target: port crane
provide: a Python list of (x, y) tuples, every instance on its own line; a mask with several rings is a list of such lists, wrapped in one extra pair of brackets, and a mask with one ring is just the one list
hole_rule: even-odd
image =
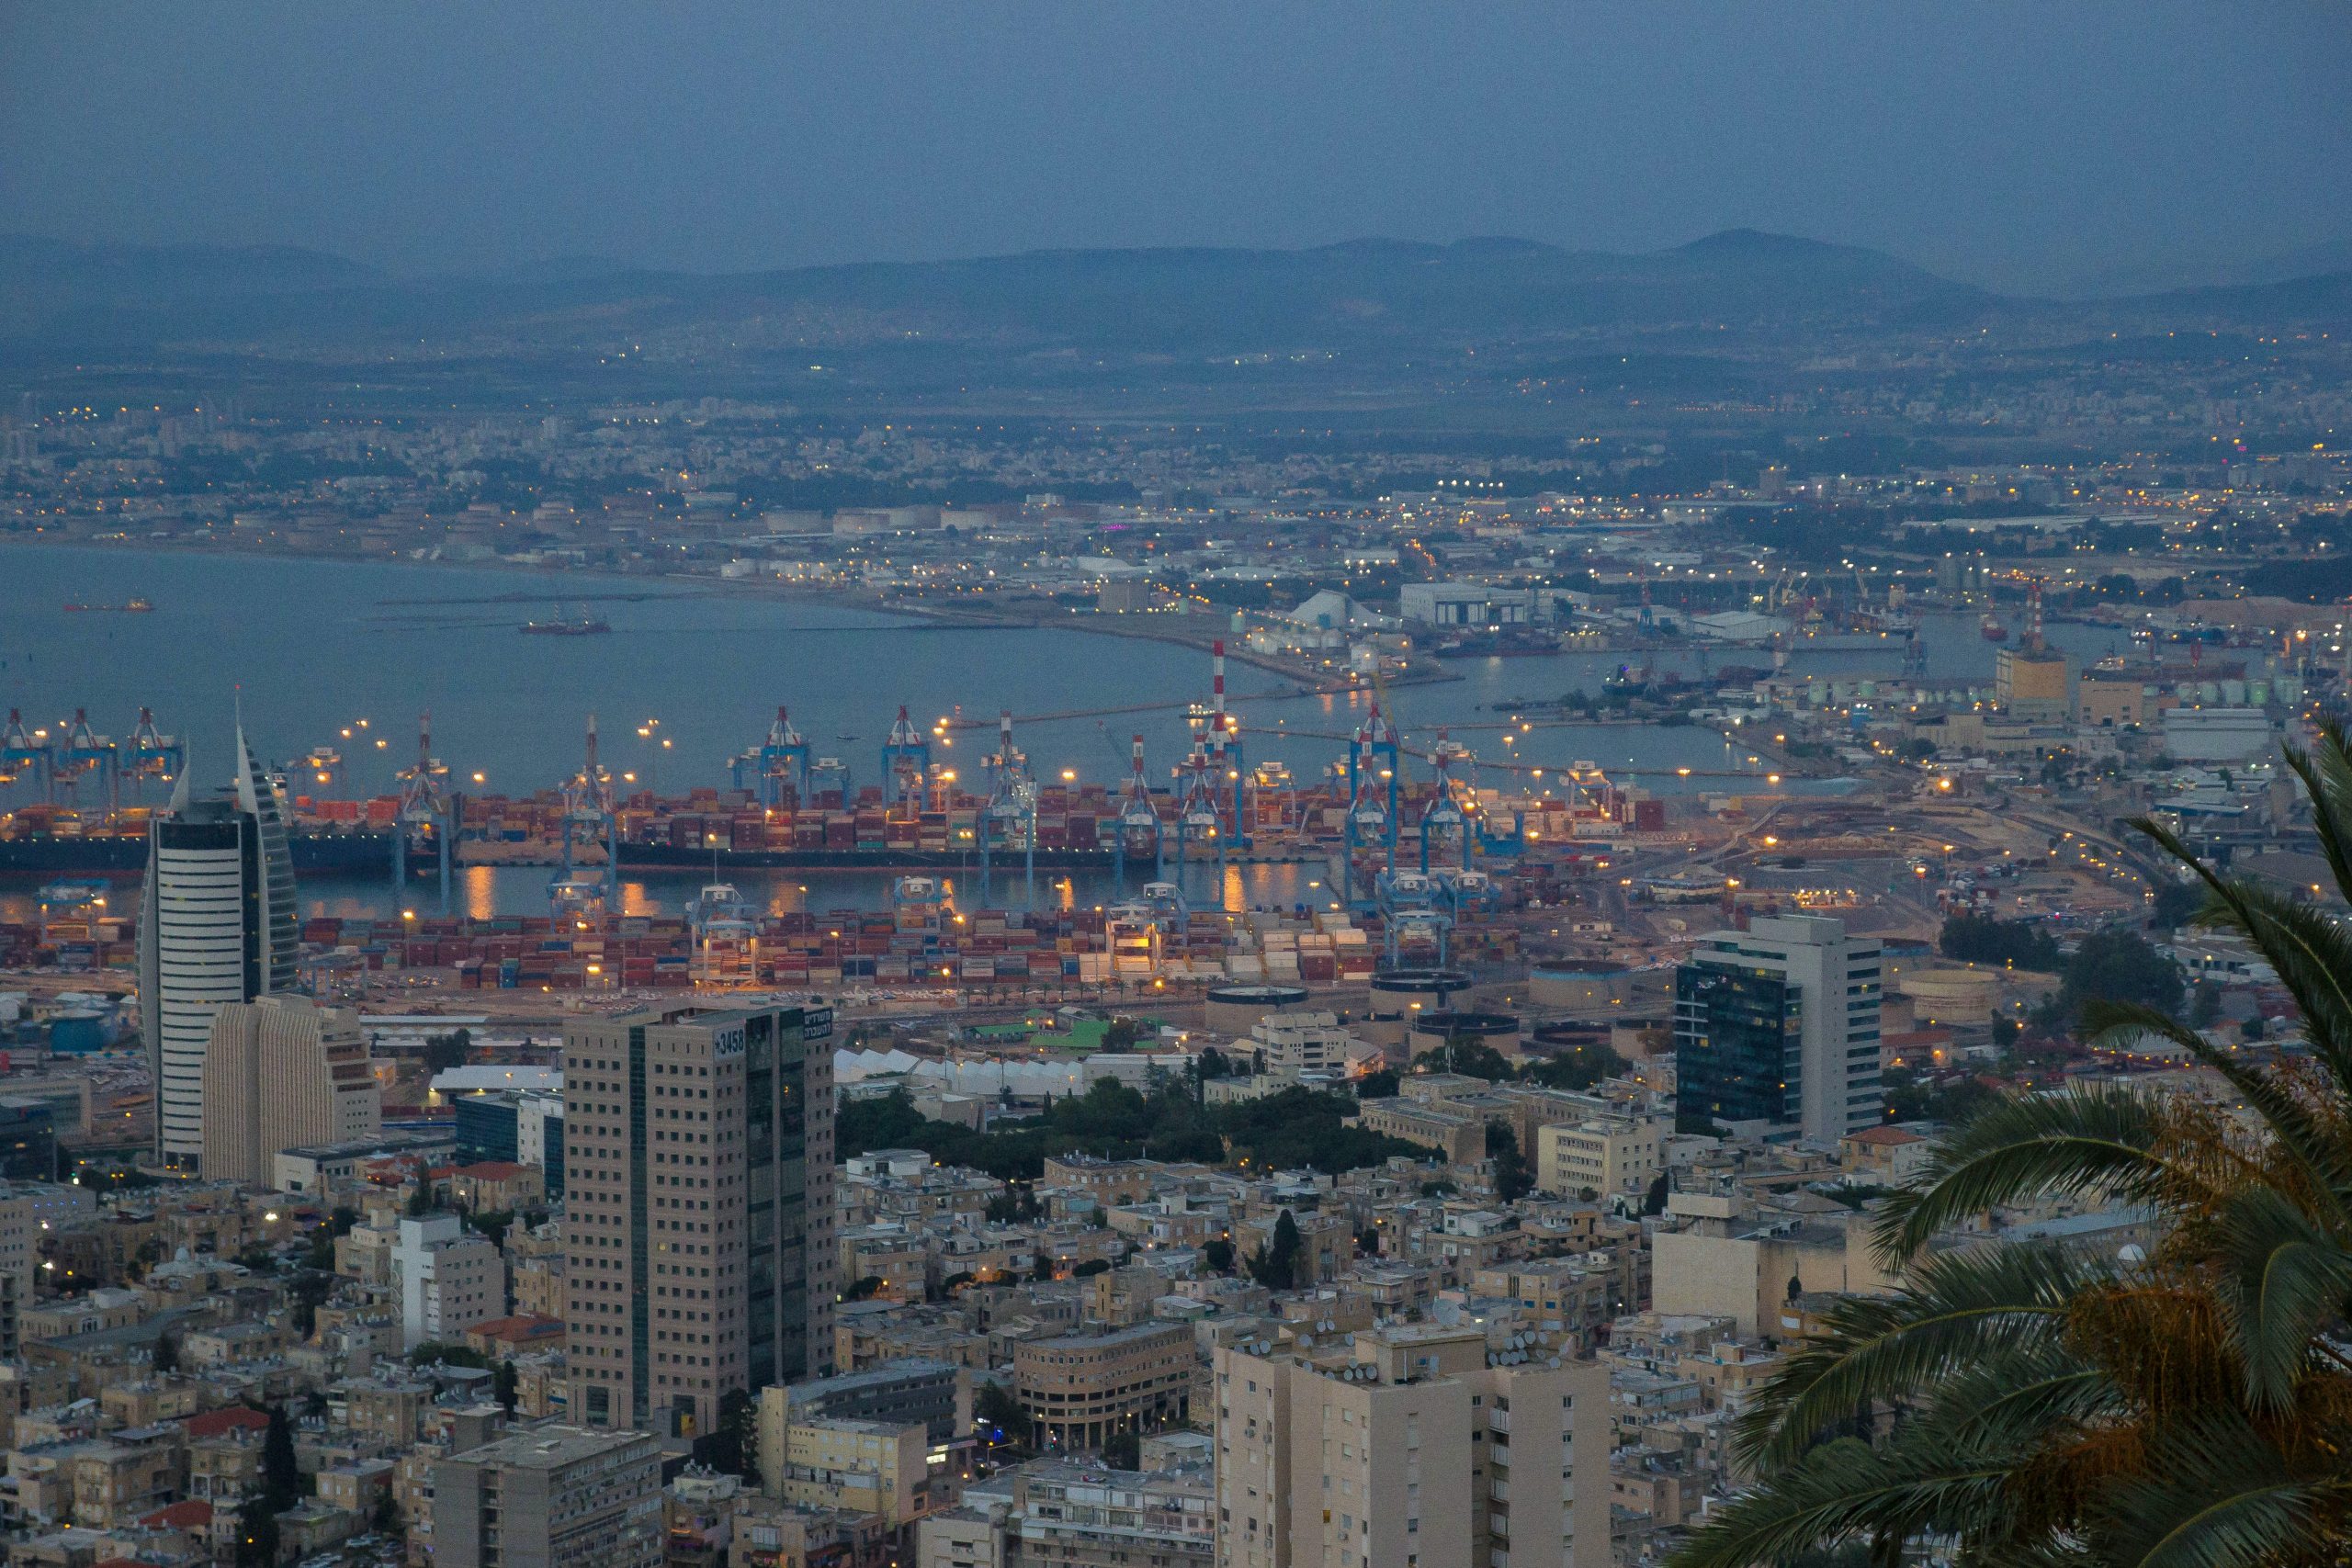
[(1001, 711), (998, 750), (983, 761), (989, 779), (989, 793), (976, 821), (982, 899), (989, 897), (992, 840), (1001, 826), (1007, 849), (1019, 848), (1023, 852), (1027, 908), (1035, 908), (1035, 857), (1036, 841), (1038, 791), (1026, 757), (1013, 743), (1012, 716), (1009, 709)]
[(117, 759), (118, 807), (122, 784), (128, 784), (135, 799), (141, 784), (149, 779), (168, 785), (185, 767), (185, 745), (179, 738), (159, 733), (150, 708), (143, 705), (139, 708), (137, 723)]
[[(582, 769), (563, 787), (561, 863), (548, 888), (551, 923), (557, 930), (592, 925), (600, 929), (605, 914), (618, 909), (617, 805), (610, 773), (599, 761), (597, 721), (593, 711), (586, 717)], [(605, 862), (598, 875), (584, 874), (577, 855), (584, 843), (601, 843)]]
[(0, 783), (12, 784), (29, 776), (40, 787), (45, 799), (53, 794), (50, 775), (50, 750), (45, 731), (28, 730), (18, 709), (10, 708), (6, 726), (0, 728)]
[(404, 899), (407, 894), (408, 864), (413, 835), (430, 836), (438, 862), (439, 912), (445, 916), (450, 912), (452, 856), (457, 829), (453, 800), (444, 783), (448, 771), (447, 765), (432, 755), (429, 709), (420, 716), (416, 763), (395, 775), (401, 786), (392, 838), (392, 871), (395, 889)]
[(1451, 849), (1458, 849), (1461, 870), (1469, 870), (1473, 845), (1469, 818), (1459, 800), (1452, 770), (1457, 761), (1470, 765), (1473, 757), (1466, 746), (1450, 739), (1442, 728), (1429, 753), (1434, 774), (1433, 794), (1419, 818), (1419, 867), (1424, 877), (1431, 873), (1432, 845), (1442, 838)]
[(881, 750), (881, 766), (886, 784), (886, 809), (901, 821), (918, 821), (928, 802), (928, 781), (931, 755), (927, 738), (910, 718), (907, 705), (901, 704)]
[(786, 705), (778, 705), (775, 720), (762, 744), (731, 759), (729, 764), (735, 788), (752, 791), (760, 807), (772, 809), (781, 805), (787, 789), (797, 803), (807, 801), (812, 754), (807, 742), (790, 722)]
[(111, 800), (118, 786), (114, 773), (117, 749), (111, 739), (96, 734), (88, 721), (85, 709), (77, 707), (72, 719), (56, 742), (49, 768), (53, 790), (61, 787), (71, 795), (75, 805), (80, 805), (82, 783), (94, 780), (99, 793)]
[(1148, 853), (1152, 863), (1151, 881), (1164, 880), (1166, 861), (1166, 834), (1149, 787), (1145, 769), (1143, 735), (1133, 736), (1131, 772), (1123, 788), (1121, 801), (1114, 821), (1114, 840), (1117, 884), (1124, 891), (1126, 883), (1129, 858), (1140, 860)]
[(1186, 760), (1173, 770), (1176, 817), (1174, 839), (1177, 882), (1182, 883), (1190, 845), (1215, 846), (1221, 882), (1225, 857), (1225, 837), (1220, 831), (1222, 810), (1220, 783), (1206, 728), (1194, 732)]
[(1396, 736), (1375, 698), (1348, 754), (1346, 784), (1349, 802), (1344, 818), (1343, 900), (1360, 910), (1367, 907), (1355, 891), (1356, 863), (1360, 852), (1377, 845), (1384, 856), (1385, 872), (1394, 873), (1398, 836), (1400, 752)]

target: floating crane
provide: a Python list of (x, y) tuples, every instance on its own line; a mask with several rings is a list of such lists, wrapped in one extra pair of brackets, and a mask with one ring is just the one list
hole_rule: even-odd
[(1166, 858), (1166, 834), (1145, 773), (1143, 735), (1133, 736), (1131, 773), (1123, 788), (1121, 803), (1115, 818), (1114, 838), (1118, 886), (1124, 890), (1126, 885), (1127, 864), (1131, 857), (1139, 861), (1148, 854), (1152, 863), (1151, 881), (1164, 879)]
[(1035, 908), (1035, 856), (1036, 841), (1038, 791), (1025, 755), (1013, 745), (1012, 716), (1008, 708), (1001, 712), (998, 750), (983, 761), (989, 778), (989, 794), (978, 814), (977, 824), (982, 898), (989, 894), (992, 840), (1001, 826), (1007, 849), (1018, 848), (1023, 852), (1027, 908)]
[(928, 803), (928, 778), (931, 756), (927, 738), (910, 718), (907, 705), (901, 704), (881, 751), (881, 765), (886, 785), (886, 811), (895, 812), (899, 821), (917, 821)]
[[(591, 712), (586, 719), (582, 769), (563, 787), (561, 863), (548, 888), (551, 926), (555, 929), (601, 928), (606, 914), (618, 909), (617, 807), (609, 772), (600, 763), (596, 718)], [(583, 841), (602, 843), (604, 863), (600, 874), (585, 875), (577, 857)]]
[(763, 743), (729, 760), (735, 788), (752, 791), (760, 807), (771, 809), (780, 806), (787, 790), (797, 802), (808, 800), (811, 758), (810, 748), (790, 722), (786, 705), (780, 705)]
[(395, 890), (406, 898), (409, 858), (413, 835), (429, 835), (438, 858), (439, 912), (446, 916), (450, 911), (452, 854), (457, 828), (452, 799), (443, 782), (449, 770), (431, 753), (430, 710), (420, 715), (418, 750), (415, 763), (396, 775), (401, 786), (393, 834), (392, 869)]

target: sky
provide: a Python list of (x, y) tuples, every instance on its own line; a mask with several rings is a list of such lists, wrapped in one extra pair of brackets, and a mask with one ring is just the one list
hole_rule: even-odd
[(87, 241), (305, 244), (399, 272), (482, 272), (576, 255), (700, 271), (1136, 245), (1305, 246), (1371, 235), (1437, 241), (1503, 233), (1580, 248), (1645, 251), (1742, 226), (1879, 247), (1966, 281), (2026, 291), (2201, 278), (2236, 262), (2352, 241), (2352, 8), (2340, 4), (2136, 0), (1568, 4), (1477, 0), (1336, 6), (1288, 0), (1096, 3), (635, 3), (122, 5), (0, 0), (0, 230)]

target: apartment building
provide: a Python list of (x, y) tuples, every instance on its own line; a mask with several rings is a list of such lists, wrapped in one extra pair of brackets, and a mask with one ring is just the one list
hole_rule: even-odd
[(593, 1432), (574, 1427), (533, 1428), (442, 1460), (433, 1467), (432, 1559), (436, 1568), (656, 1568), (663, 1562), (661, 1454), (653, 1438), (635, 1432)]
[(388, 1255), (388, 1281), (401, 1300), (403, 1349), (413, 1349), (422, 1343), (454, 1341), (467, 1327), (506, 1315), (505, 1265), (498, 1247), (485, 1236), (468, 1230), (458, 1215), (442, 1213), (400, 1220), (396, 1239)]
[(1595, 1362), (1489, 1368), (1482, 1332), (1422, 1326), (1356, 1332), (1352, 1345), (1313, 1357), (1219, 1348), (1214, 1358), (1217, 1469), (1216, 1565), (1225, 1568), (1509, 1568), (1514, 1563), (1606, 1568), (1610, 1562), (1609, 1374)]
[(1195, 1357), (1192, 1329), (1179, 1325), (1148, 1324), (1112, 1331), (1022, 1342), (1013, 1348), (1016, 1396), (1034, 1423), (1042, 1448), (1096, 1451), (1118, 1430), (1153, 1431), (1186, 1420)]
[(1546, 1192), (1573, 1195), (1588, 1190), (1600, 1195), (1643, 1190), (1665, 1169), (1662, 1125), (1645, 1118), (1595, 1118), (1578, 1122), (1559, 1122), (1539, 1128), (1535, 1142), (1537, 1188)]

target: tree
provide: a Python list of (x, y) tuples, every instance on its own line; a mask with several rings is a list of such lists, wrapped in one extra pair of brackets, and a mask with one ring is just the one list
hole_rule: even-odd
[(2024, 969), (2058, 972), (2064, 963), (2055, 940), (2046, 928), (2029, 921), (2009, 921), (1962, 912), (1947, 917), (1938, 944), (1943, 956), (1962, 962), (2009, 965)]
[(1103, 1035), (1103, 1048), (1108, 1051), (1128, 1051), (1134, 1048), (1140, 1035), (1140, 1027), (1134, 1019), (1123, 1016), (1110, 1020)]
[(301, 1480), (293, 1440), (292, 1424), (282, 1404), (268, 1407), (268, 1423), (265, 1432), (261, 1465), (262, 1489), (273, 1515), (294, 1506), (301, 1495)]
[(888, 1281), (883, 1277), (867, 1275), (860, 1277), (847, 1287), (842, 1298), (844, 1302), (861, 1302), (872, 1299), (887, 1287)]
[(2179, 1007), (2185, 984), (2179, 966), (2135, 932), (2110, 929), (2086, 936), (2066, 964), (2060, 998), (2070, 1018), (2077, 1018), (2091, 1001), (2146, 1006), (2169, 1015)]
[(1608, 1043), (1590, 1041), (1528, 1063), (1520, 1075), (1522, 1081), (1548, 1089), (1574, 1091), (1589, 1089), (1603, 1078), (1626, 1073), (1630, 1064)]
[(1447, 1071), (1496, 1082), (1507, 1081), (1515, 1076), (1510, 1065), (1498, 1050), (1464, 1032), (1450, 1035), (1442, 1052), (1426, 1055), (1415, 1065), (1417, 1072)]
[(519, 1375), (512, 1360), (502, 1360), (498, 1364), (492, 1379), (493, 1397), (510, 1418), (514, 1416), (519, 1402)]
[(280, 1550), (280, 1536), (276, 1514), (263, 1495), (257, 1493), (249, 1496), (240, 1507), (237, 1538), (233, 1557), (236, 1568), (275, 1568)]
[(425, 1043), (425, 1066), (429, 1077), (465, 1065), (469, 1062), (471, 1043), (469, 1031), (462, 1026), (451, 1032), (427, 1036)]
[(1031, 1439), (1031, 1422), (1027, 1413), (1012, 1392), (1001, 1383), (990, 1382), (982, 1386), (974, 1400), (974, 1416), (984, 1435), (991, 1431), (997, 1434), (997, 1441), (1015, 1447), (1027, 1447)]
[(1233, 1066), (1229, 1058), (1216, 1046), (1206, 1047), (1195, 1059), (1193, 1066), (1197, 1077), (1202, 1082), (1233, 1076)]
[(1133, 1471), (1140, 1467), (1140, 1432), (1133, 1427), (1122, 1426), (1114, 1428), (1106, 1438), (1102, 1452), (1106, 1465), (1113, 1469)]
[(2210, 1028), (2220, 1021), (2222, 1014), (2222, 1000), (2219, 988), (2208, 981), (2199, 979), (2191, 987), (2188, 1021), (2191, 1027), (2200, 1029)]
[[(2274, 1063), (2216, 1047), (2172, 1014), (2179, 984), (2123, 942), (2105, 942), (2082, 966), (2084, 1023), (2102, 1043), (2167, 1045), (2226, 1083), (2231, 1104), (2107, 1085), (1988, 1102), (1937, 1147), (1917, 1182), (1884, 1195), (1875, 1226), (1880, 1262), (1905, 1280), (1891, 1295), (1841, 1297), (1821, 1311), (1821, 1334), (1787, 1357), (1732, 1428), (1736, 1459), (1758, 1483), (1710, 1517), (1675, 1557), (1676, 1568), (1747, 1568), (1860, 1545), (1879, 1563), (1931, 1553), (1957, 1562), (2067, 1565), (2330, 1565), (2352, 1531), (2352, 1451), (2341, 1442), (2352, 1377), (2337, 1338), (2352, 1292), (2352, 1006), (2337, 978), (2352, 972), (2352, 919), (2250, 878), (2222, 875), (2156, 821), (2132, 826), (2201, 883), (2210, 923), (2246, 941), (2278, 972), (2304, 1030), (2303, 1053)], [(2153, 1210), (2146, 1251), (2018, 1243), (1940, 1249), (1928, 1244), (1993, 1210), (2086, 1195)], [(2341, 899), (2352, 898), (2352, 740), (2331, 719), (2313, 755), (2288, 750)], [(1857, 1429), (1856, 1412), (1900, 1409), (1902, 1418)]]
[(1246, 1267), (1255, 1280), (1272, 1291), (1285, 1292), (1298, 1288), (1297, 1262), (1302, 1244), (1300, 1233), (1291, 1211), (1285, 1207), (1277, 1217), (1271, 1243), (1254, 1250)]
[(396, 1496), (388, 1484), (377, 1496), (370, 1517), (370, 1529), (376, 1534), (389, 1538), (398, 1538), (402, 1532), (402, 1524)]
[(406, 1205), (406, 1213), (410, 1217), (422, 1218), (434, 1211), (434, 1194), (429, 1182), (420, 1177), (417, 1185), (411, 1193)]
[(1489, 1122), (1486, 1130), (1486, 1146), (1487, 1154), (1495, 1162), (1495, 1185), (1498, 1196), (1505, 1202), (1513, 1202), (1525, 1196), (1533, 1188), (1534, 1177), (1522, 1156), (1514, 1131), (1507, 1123)]
[(1353, 1088), (1359, 1102), (1366, 1100), (1392, 1098), (1397, 1094), (1399, 1086), (1398, 1076), (1393, 1068), (1383, 1067), (1356, 1079)]
[(1213, 1274), (1221, 1276), (1229, 1275), (1233, 1269), (1235, 1259), (1235, 1250), (1230, 1240), (1220, 1236), (1211, 1238), (1204, 1244), (1202, 1250), (1204, 1261)]
[(153, 1353), (152, 1369), (157, 1375), (167, 1376), (178, 1371), (180, 1360), (179, 1337), (175, 1329), (167, 1327), (157, 1337)]
[(1665, 1212), (1670, 1190), (1669, 1179), (1667, 1172), (1661, 1170), (1649, 1185), (1645, 1196), (1642, 1212), (1646, 1215), (1658, 1215)]

